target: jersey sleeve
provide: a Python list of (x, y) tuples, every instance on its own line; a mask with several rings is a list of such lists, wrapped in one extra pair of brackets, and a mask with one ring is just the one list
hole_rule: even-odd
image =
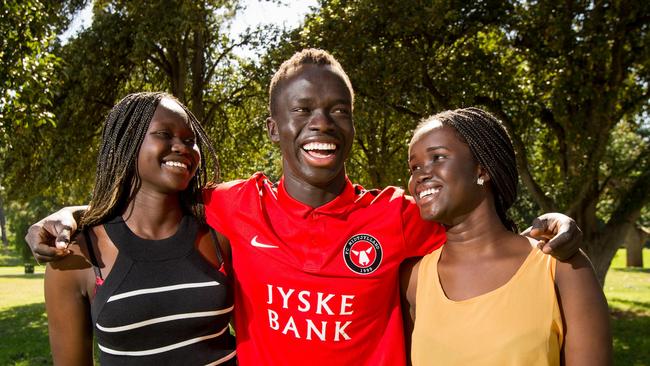
[(229, 237), (229, 231), (232, 225), (228, 225), (228, 218), (232, 216), (233, 210), (236, 210), (237, 202), (236, 198), (238, 197), (244, 181), (240, 180), (217, 184), (216, 187), (204, 189), (202, 193), (203, 195), (206, 219), (208, 225), (218, 232)]
[(446, 241), (446, 235), (444, 226), (436, 222), (423, 220), (420, 215), (419, 210), (412, 197), (408, 196), (404, 196), (401, 216), (402, 220), (402, 228), (405, 246), (406, 257), (414, 257), (423, 256), (441, 247)]
[(223, 198), (223, 189), (219, 184), (217, 187), (213, 188), (204, 189), (202, 193), (203, 195), (206, 219), (208, 225), (218, 232), (227, 235), (226, 231), (226, 227), (224, 224), (224, 212), (226, 208), (224, 204), (225, 200)]
[(249, 178), (244, 180), (235, 180), (218, 184), (215, 187), (204, 189), (202, 193), (204, 202), (206, 220), (209, 226), (227, 237), (231, 237), (232, 231), (236, 229), (231, 221), (238, 211), (249, 207), (259, 201), (261, 187), (269, 181), (264, 174), (258, 172), (254, 174)]

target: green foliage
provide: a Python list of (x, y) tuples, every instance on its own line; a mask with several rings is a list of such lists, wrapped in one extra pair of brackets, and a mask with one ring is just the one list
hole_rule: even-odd
[(249, 30), (238, 40), (228, 38), (226, 31), (233, 16), (240, 6), (236, 0), (209, 0), (198, 2), (174, 1), (138, 2), (109, 0), (93, 2), (93, 24), (63, 45), (52, 50), (60, 62), (49, 86), (55, 96), (52, 102), (43, 106), (53, 117), (55, 124), (19, 125), (12, 132), (12, 144), (0, 162), (3, 166), (2, 184), (6, 189), (7, 202), (22, 202), (17, 211), (28, 210), (31, 218), (15, 212), (6, 212), (15, 222), (32, 222), (51, 208), (64, 204), (80, 204), (88, 201), (94, 179), (96, 154), (103, 121), (109, 109), (127, 93), (144, 90), (162, 90), (170, 92), (187, 105), (200, 120), (213, 138), (221, 160), (234, 169), (227, 169), (229, 178), (250, 174), (255, 169), (266, 169), (273, 166), (272, 147), (264, 143), (263, 117), (266, 107), (257, 100), (264, 97), (263, 88), (257, 84), (258, 79), (250, 75), (253, 65), (235, 56), (233, 48), (239, 45), (257, 46), (273, 33), (267, 28)]
[(383, 2), (368, 1), (322, 0), (320, 11), (308, 17), (303, 28), (289, 33), (269, 57), (274, 62), (305, 46), (319, 47), (329, 50), (339, 59), (349, 74), (356, 91), (355, 123), (359, 132), (349, 173), (364, 182), (384, 184), (404, 182), (406, 152), (398, 147), (405, 143), (418, 119), (442, 110), (474, 105), (483, 106), (501, 119), (512, 137), (527, 202), (517, 205), (516, 219), (537, 216), (538, 210), (566, 212), (577, 220), (585, 235), (585, 245), (602, 279), (621, 239), (624, 226), (639, 219), (650, 203), (650, 143), (647, 112), (650, 105), (650, 2), (568, 2), (436, 1), (406, 0)]
[[(524, 192), (512, 215), (524, 226), (541, 211), (563, 211), (575, 217), (585, 234), (585, 243), (602, 277), (619, 243), (623, 226), (630, 222), (647, 223), (650, 197), (650, 90), (649, 2), (557, 2), (404, 0), (383, 2), (364, 0), (322, 0), (320, 9), (308, 16), (301, 27), (276, 36), (270, 28), (250, 30), (239, 40), (229, 39), (226, 29), (240, 5), (237, 0), (170, 1), (136, 2), (120, 0), (94, 1), (92, 26), (61, 47), (53, 40), (81, 1), (70, 1), (60, 6), (37, 2), (8, 2), (12, 17), (3, 17), (1, 26), (11, 34), (3, 42), (2, 64), (9, 70), (3, 96), (25, 89), (20, 95), (43, 96), (47, 101), (32, 99), (25, 104), (48, 113), (21, 113), (10, 125), (2, 118), (0, 143), (11, 133), (11, 144), (0, 145), (4, 202), (24, 202), (16, 209), (41, 212), (46, 203), (85, 203), (91, 190), (99, 132), (107, 110), (126, 93), (142, 90), (168, 90), (189, 106), (213, 137), (226, 179), (240, 178), (260, 169), (277, 179), (280, 175), (279, 154), (265, 136), (267, 84), (278, 64), (303, 47), (322, 47), (334, 53), (349, 74), (356, 91), (355, 116), (357, 135), (347, 171), (351, 178), (370, 188), (393, 184), (406, 186), (407, 143), (419, 118), (447, 109), (478, 104), (500, 117), (513, 137)], [(268, 53), (259, 62), (236, 57), (231, 50), (240, 43), (254, 47), (269, 44)], [(14, 33), (31, 13), (38, 12), (35, 31)], [(44, 74), (28, 65), (45, 61)], [(15, 97), (8, 106), (24, 112)], [(22, 214), (7, 212), (7, 216), (20, 222)], [(41, 114), (56, 122), (43, 124)]]
[(61, 1), (57, 2), (36, 0), (28, 1), (9, 0), (3, 2), (0, 19), (0, 32), (3, 36), (0, 41), (0, 146), (5, 145), (13, 125), (40, 125), (53, 122), (54, 117), (50, 110), (53, 96), (52, 79), (60, 60), (53, 51), (57, 41), (56, 37), (68, 24), (72, 14), (82, 6), (85, 1), (79, 0)]

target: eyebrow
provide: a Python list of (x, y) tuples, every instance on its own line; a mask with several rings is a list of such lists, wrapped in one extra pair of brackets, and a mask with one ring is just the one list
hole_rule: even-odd
[(297, 98), (293, 100), (293, 102), (298, 103), (308, 103), (312, 102), (313, 98)]
[[(299, 104), (309, 103), (313, 103), (314, 98), (296, 98), (291, 101), (291, 102)], [(351, 105), (352, 103), (351, 99), (341, 98), (342, 99), (337, 99), (332, 101), (331, 104), (335, 105), (338, 104), (342, 104)]]
[[(426, 151), (429, 152), (441, 149), (449, 150), (448, 149), (447, 147), (443, 145), (438, 145), (440, 146), (432, 146), (427, 148)], [(409, 157), (408, 161), (410, 161), (413, 159), (414, 155), (412, 153)]]

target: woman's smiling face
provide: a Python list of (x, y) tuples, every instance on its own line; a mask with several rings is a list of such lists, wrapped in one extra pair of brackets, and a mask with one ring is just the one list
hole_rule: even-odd
[(459, 139), (455, 129), (449, 126), (438, 123), (434, 123), (417, 132), (409, 146), (409, 166), (411, 174), (409, 182), (409, 191), (414, 198), (420, 210), (420, 215), (426, 220), (438, 221), (447, 225), (453, 225), (472, 211), (480, 202), (483, 196), (482, 189), (476, 182), (479, 175), (480, 169), (478, 164), (472, 155), (468, 145)]
[(198, 168), (201, 159), (194, 133), (189, 123), (187, 114), (174, 100), (163, 98), (156, 109), (139, 151), (137, 164), (139, 176), (142, 184), (141, 189), (152, 189), (165, 193), (175, 193), (185, 190)]

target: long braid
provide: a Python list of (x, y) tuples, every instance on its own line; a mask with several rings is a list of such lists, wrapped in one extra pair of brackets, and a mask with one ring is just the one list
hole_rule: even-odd
[[(205, 217), (202, 196), (202, 189), (210, 186), (220, 180), (220, 168), (216, 152), (210, 139), (198, 120), (187, 107), (179, 103), (186, 113), (188, 117), (188, 121), (195, 135), (197, 144), (202, 158), (199, 166), (195, 175), (190, 182), (187, 189), (181, 193), (181, 203), (183, 207), (203, 222)], [(207, 158), (210, 157), (212, 172), (209, 172)], [(209, 156), (204, 153), (206, 149)]]
[[(187, 113), (189, 122), (195, 134), (200, 153), (204, 157), (203, 147), (207, 147), (213, 166), (213, 181), (218, 181), (219, 169), (216, 154), (209, 139), (198, 121), (190, 111), (172, 96), (165, 93), (156, 92), (133, 93), (122, 99), (110, 112), (103, 127), (102, 140), (97, 161), (95, 185), (89, 209), (81, 220), (81, 226), (90, 226), (99, 224), (123, 211), (138, 191), (141, 184), (137, 172), (137, 157), (151, 120), (161, 99), (167, 98), (177, 101)], [(208, 172), (205, 159), (201, 159), (201, 163), (187, 189), (180, 193), (181, 203), (185, 211), (194, 215), (200, 220), (204, 220), (204, 214), (201, 197), (201, 189), (208, 184)]]
[(514, 149), (510, 139), (505, 129), (499, 121), (489, 113), (478, 108), (472, 107), (442, 112), (428, 118), (419, 125), (416, 132), (423, 128), (431, 122), (436, 121), (454, 128), (461, 141), (467, 143), (473, 156), (478, 162), (489, 174), (497, 213), (505, 227), (513, 232), (517, 232), (517, 228), (513, 220), (509, 218), (507, 212), (517, 198), (518, 178)]

